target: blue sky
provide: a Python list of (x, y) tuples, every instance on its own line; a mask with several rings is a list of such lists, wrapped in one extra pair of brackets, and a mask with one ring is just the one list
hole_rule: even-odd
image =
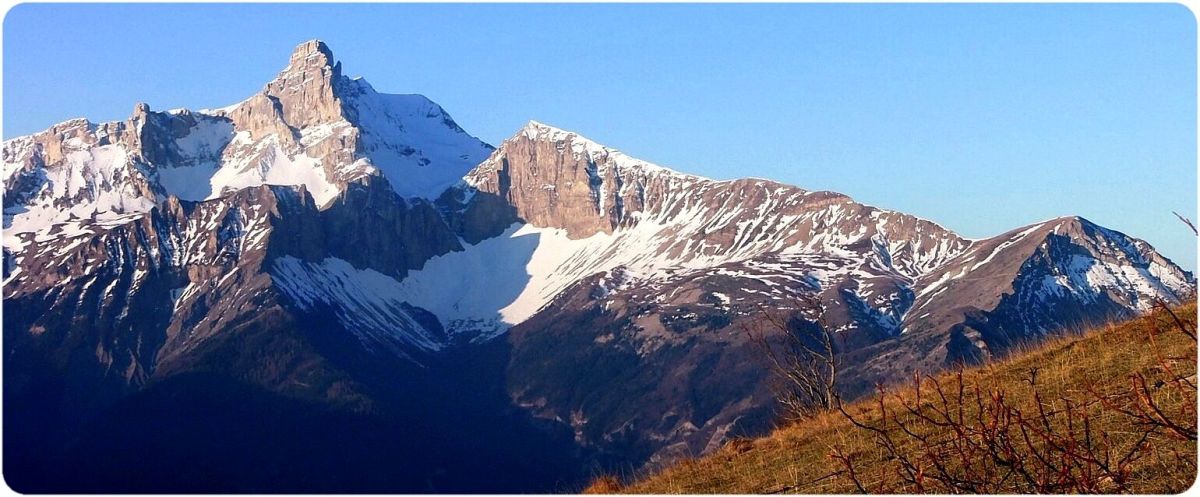
[(967, 236), (982, 237), (1056, 216), (1074, 214), (1145, 239), (1188, 269), (1196, 268), (1196, 241), (1170, 212), (1196, 212), (1196, 21), (1190, 11), (1178, 5), (383, 5), (261, 5), (25, 4), (8, 11), (3, 29), (3, 136), (10, 139), (80, 115), (96, 121), (125, 119), (139, 100), (155, 109), (220, 107), (250, 96), (283, 67), (293, 46), (311, 37), (326, 40), (349, 75), (363, 75), (381, 92), (424, 94), (441, 103), (466, 130), (496, 145), (531, 118), (574, 131), (649, 161), (714, 178), (765, 177), (808, 188), (841, 191), (863, 202), (927, 217)]

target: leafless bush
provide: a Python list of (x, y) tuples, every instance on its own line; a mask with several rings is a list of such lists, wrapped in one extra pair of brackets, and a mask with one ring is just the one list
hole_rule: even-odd
[[(1145, 373), (1137, 372), (1129, 376), (1130, 385), (1127, 391), (1107, 395), (1090, 388), (1091, 393), (1110, 409), (1130, 418), (1135, 425), (1158, 431), (1181, 440), (1197, 442), (1196, 375), (1178, 372), (1176, 365), (1181, 361), (1195, 361), (1194, 355), (1186, 357), (1167, 357), (1162, 355), (1157, 336), (1164, 332), (1156, 318), (1150, 328), (1147, 338), (1157, 360), (1156, 370), (1162, 374), (1151, 380)], [(1166, 331), (1176, 331), (1187, 337), (1194, 346), (1197, 340), (1196, 326), (1180, 318), (1165, 302), (1158, 301), (1154, 307), (1170, 318), (1172, 327)], [(1188, 399), (1174, 409), (1166, 408), (1162, 399), (1169, 397)]]
[[(1145, 454), (1147, 439), (1156, 429), (1148, 429), (1129, 440), (1113, 440), (1108, 433), (1092, 428), (1096, 401), (1077, 402), (1063, 397), (1051, 403), (1034, 393), (1034, 406), (1020, 406), (1009, 400), (1004, 390), (987, 390), (965, 379), (961, 370), (947, 382), (932, 376), (916, 377), (913, 385), (914, 399), (896, 394), (894, 403), (886, 403), (887, 393), (881, 389), (871, 424), (864, 423), (842, 410), (855, 426), (872, 432), (892, 470), (875, 484), (872, 492), (1003, 493), (1087, 493), (1128, 491), (1132, 464)], [(833, 457), (860, 491), (868, 491), (868, 485), (860, 479), (853, 460), (836, 452)]]
[[(883, 476), (869, 482), (863, 480), (863, 464), (839, 446), (829, 456), (842, 468), (839, 474), (849, 479), (859, 492), (1013, 493), (1111, 493), (1131, 491), (1133, 464), (1149, 456), (1163, 467), (1196, 469), (1193, 457), (1173, 449), (1155, 450), (1155, 440), (1164, 437), (1193, 442), (1197, 440), (1196, 392), (1195, 375), (1176, 371), (1180, 360), (1195, 361), (1194, 357), (1164, 357), (1157, 343), (1157, 318), (1150, 334), (1150, 344), (1158, 364), (1153, 378), (1140, 371), (1129, 376), (1129, 387), (1109, 394), (1090, 387), (1082, 401), (1063, 396), (1050, 401), (1041, 394), (1036, 369), (1030, 369), (1027, 381), (1033, 391), (1032, 400), (1012, 401), (1003, 389), (988, 389), (965, 377), (961, 369), (947, 379), (915, 375), (909, 392), (891, 393), (881, 387), (872, 411), (861, 420), (837, 403), (838, 411), (858, 429), (869, 431), (886, 467)], [(1099, 416), (1126, 416), (1136, 430), (1114, 434), (1094, 427)], [(1174, 330), (1195, 341), (1195, 327), (1164, 305), (1162, 316), (1170, 318)]]
[(771, 310), (760, 305), (755, 320), (742, 324), (742, 330), (761, 351), (774, 378), (772, 389), (787, 418), (791, 420), (803, 419), (831, 409), (837, 401), (837, 380), (839, 360), (835, 346), (834, 332), (828, 327), (823, 317), (824, 309), (818, 296), (803, 294), (797, 296), (786, 305)]

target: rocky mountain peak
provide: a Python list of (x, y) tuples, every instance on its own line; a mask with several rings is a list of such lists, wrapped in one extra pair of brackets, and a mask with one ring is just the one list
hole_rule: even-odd
[[(590, 187), (598, 186), (605, 177), (612, 176), (613, 183), (629, 184), (652, 177), (670, 177), (690, 183), (699, 182), (713, 182), (710, 179), (677, 171), (630, 156), (618, 150), (595, 141), (576, 132), (549, 125), (532, 119), (507, 140), (484, 162), (467, 174), (466, 181), (473, 186), (482, 185), (502, 169), (512, 168), (507, 174), (528, 174), (538, 177), (538, 187), (545, 191), (562, 193), (560, 188), (570, 188), (580, 174), (585, 175), (584, 184)], [(541, 170), (552, 164), (539, 164), (537, 157), (540, 153), (552, 162), (555, 169), (568, 169), (549, 174)], [(536, 171), (518, 171), (514, 169), (534, 167)], [(519, 156), (523, 160), (509, 161), (509, 156)], [(597, 191), (588, 194), (593, 197), (601, 192)]]
[(142, 119), (143, 121), (150, 112), (150, 106), (144, 102), (140, 102), (135, 105), (133, 111), (131, 115), (131, 120), (137, 120)]
[(313, 39), (300, 44), (293, 51), (290, 57), (288, 65), (284, 68), (274, 82), (306, 75), (319, 76), (329, 75), (336, 79), (340, 75), (341, 67), (334, 57), (332, 50), (322, 41)]
[(263, 92), (272, 105), (279, 109), (286, 124), (293, 129), (298, 129), (345, 120), (339, 96), (336, 91), (339, 86), (344, 86), (340, 63), (335, 61), (331, 50), (320, 40), (311, 40), (299, 45), (292, 53), (288, 64), (277, 77), (266, 85)]
[(312, 66), (316, 65), (331, 66), (335, 65), (335, 60), (331, 49), (323, 41), (316, 39), (312, 39), (299, 44), (292, 52), (289, 67), (304, 66)]
[(536, 121), (528, 121), (518, 132), (508, 139), (485, 161), (465, 175), (466, 183), (480, 191), (497, 196), (513, 207), (518, 217), (536, 226), (565, 229), (572, 238), (586, 237), (599, 233), (612, 233), (620, 224), (632, 222), (632, 214), (643, 210), (648, 202), (665, 193), (686, 191), (694, 183), (709, 182), (703, 178), (679, 173), (627, 155), (615, 149), (602, 145), (579, 134)]
[(529, 120), (519, 131), (518, 135), (522, 135), (534, 140), (563, 141), (573, 138), (586, 139), (574, 132), (555, 127), (535, 120)]
[(569, 149), (574, 157), (591, 163), (597, 167), (612, 166), (617, 168), (645, 170), (699, 178), (695, 176), (689, 175), (631, 157), (616, 149), (601, 144), (578, 133), (553, 126), (534, 120), (530, 120), (522, 128), (509, 142), (525, 139), (535, 142), (540, 142), (553, 144), (557, 150), (565, 150)]

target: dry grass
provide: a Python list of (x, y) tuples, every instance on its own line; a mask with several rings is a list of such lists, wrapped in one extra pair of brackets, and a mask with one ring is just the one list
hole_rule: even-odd
[(588, 494), (612, 494), (620, 492), (622, 487), (619, 479), (614, 476), (608, 475), (604, 475), (594, 479), (588, 487), (583, 493)]
[[(864, 427), (855, 426), (847, 416), (834, 411), (785, 427), (757, 440), (736, 440), (717, 453), (683, 462), (625, 486), (612, 477), (598, 479), (590, 493), (799, 493), (1030, 492), (1100, 492), (1179, 493), (1191, 486), (1196, 476), (1196, 344), (1165, 311), (1150, 316), (1052, 340), (981, 367), (919, 379), (919, 394), (914, 382), (846, 406), (847, 413)], [(1197, 310), (1193, 302), (1174, 311), (1194, 330)], [(940, 387), (947, 398), (944, 404), (936, 388)]]

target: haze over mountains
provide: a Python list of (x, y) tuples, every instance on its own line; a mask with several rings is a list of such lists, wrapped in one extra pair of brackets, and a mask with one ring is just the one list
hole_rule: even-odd
[[(754, 321), (761, 306), (781, 308), (800, 292), (821, 295), (828, 323), (843, 335), (847, 395), (921, 371), (1003, 355), (1010, 346), (1068, 328), (1136, 315), (1160, 300), (1174, 304), (1194, 291), (1195, 278), (1137, 239), (1077, 217), (1057, 218), (979, 240), (964, 238), (928, 220), (858, 203), (844, 195), (753, 179), (714, 181), (643, 162), (571, 132), (533, 121), (495, 148), (474, 138), (436, 104), (421, 96), (379, 94), (365, 80), (346, 78), (323, 42), (298, 45), (286, 68), (256, 95), (223, 109), (157, 112), (140, 103), (126, 121), (97, 124), (78, 118), (4, 143), (5, 474), (18, 490), (521, 491), (567, 489), (599, 467), (636, 467), (717, 448), (727, 437), (766, 430), (773, 414), (766, 370), (740, 324)], [(81, 475), (70, 483), (55, 478), (67, 466)]]

